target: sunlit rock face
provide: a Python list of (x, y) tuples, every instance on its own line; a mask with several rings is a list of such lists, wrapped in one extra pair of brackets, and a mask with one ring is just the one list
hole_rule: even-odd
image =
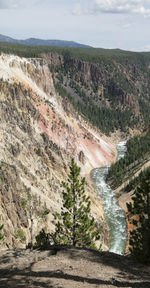
[[(28, 211), (26, 216), (22, 211), (21, 202), (22, 199), (27, 199), (27, 192), (30, 187), (32, 198), (32, 203), (34, 216), (34, 235), (37, 234), (42, 227), (50, 231), (54, 229), (53, 212), (60, 211), (62, 202), (62, 194), (61, 181), (67, 179), (68, 167), (69, 160), (73, 157), (81, 168), (81, 175), (86, 176), (87, 182), (86, 192), (90, 195), (92, 203), (92, 213), (104, 228), (105, 224), (103, 206), (98, 198), (95, 190), (89, 176), (91, 169), (109, 164), (116, 159), (116, 151), (110, 139), (100, 135), (76, 114), (68, 100), (62, 100), (60, 96), (56, 94), (51, 73), (48, 67), (46, 60), (40, 59), (26, 59), (11, 55), (6, 55), (2, 54), (0, 58), (0, 161), (0, 214), (2, 214), (4, 224), (4, 231), (6, 235), (6, 242), (9, 247), (21, 245), (19, 240), (14, 237), (17, 230), (21, 228), (24, 232), (26, 237), (26, 242), (30, 241)], [(51, 213), (43, 219), (39, 218), (45, 206), (49, 208)], [(102, 237), (105, 244), (108, 233), (107, 225)]]

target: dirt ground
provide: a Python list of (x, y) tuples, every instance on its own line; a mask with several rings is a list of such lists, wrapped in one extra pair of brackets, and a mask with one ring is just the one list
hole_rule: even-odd
[(93, 250), (86, 249), (65, 248), (53, 249), (46, 251), (33, 250), (33, 251), (20, 249), (14, 250), (0, 251), (0, 287), (14, 288), (23, 287), (32, 288), (36, 287), (55, 288), (77, 288), (81, 287), (85, 288), (92, 287), (111, 288), (115, 287), (140, 288), (150, 288), (150, 266), (144, 266), (140, 264), (136, 264), (130, 256), (122, 256), (107, 252), (100, 252)]

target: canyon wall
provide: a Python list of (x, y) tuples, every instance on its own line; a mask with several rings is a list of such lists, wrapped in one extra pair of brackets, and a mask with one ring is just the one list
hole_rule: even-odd
[[(82, 117), (77, 115), (72, 106), (67, 99), (63, 99), (56, 93), (52, 76), (47, 59), (27, 59), (16, 56), (2, 54), (0, 57), (0, 158), (0, 212), (4, 226), (4, 230), (5, 236), (4, 243), (8, 248), (13, 247), (24, 246), (16, 236), (18, 230), (23, 229), (27, 244), (30, 240), (30, 228), (29, 211), (24, 211), (22, 207), (22, 201), (28, 199), (29, 190), (31, 194), (31, 205), (33, 209), (34, 223), (33, 228), (34, 236), (43, 228), (47, 231), (53, 231), (55, 223), (53, 217), (53, 213), (61, 210), (62, 200), (62, 195), (61, 180), (65, 181), (69, 170), (68, 165), (72, 156), (81, 168), (81, 175), (86, 177), (86, 191), (92, 201), (91, 212), (102, 228), (101, 236), (101, 240), (105, 249), (108, 245), (109, 241), (109, 231), (104, 216), (103, 205), (98, 197), (90, 177), (90, 171), (94, 168), (110, 164), (116, 159), (116, 150), (112, 140), (93, 129)], [(50, 213), (46, 217), (41, 217), (45, 208), (50, 209)], [(57, 60), (61, 61), (61, 57)]]

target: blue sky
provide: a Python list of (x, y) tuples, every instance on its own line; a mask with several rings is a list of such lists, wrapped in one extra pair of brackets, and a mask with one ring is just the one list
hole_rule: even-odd
[(14, 38), (23, 39), (33, 37), (45, 39), (50, 39), (71, 40), (90, 45), (94, 47), (115, 48), (119, 48), (127, 50), (144, 51), (150, 51), (150, 0), (67, 0), (0, 0), (0, 33)]

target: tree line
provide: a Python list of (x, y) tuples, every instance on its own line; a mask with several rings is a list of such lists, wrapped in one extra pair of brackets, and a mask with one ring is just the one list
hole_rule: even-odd
[(128, 212), (128, 219), (130, 223), (132, 223), (134, 228), (130, 232), (129, 242), (130, 246), (130, 252), (134, 255), (135, 259), (146, 264), (150, 264), (150, 167), (140, 174), (140, 180), (134, 189), (134, 192), (132, 198), (132, 202), (131, 202), (127, 204)]
[(125, 180), (129, 179), (135, 174), (136, 170), (140, 168), (143, 164), (150, 156), (150, 149), (149, 151), (150, 143), (150, 130), (149, 128), (148, 132), (141, 136), (135, 136), (127, 141), (127, 151), (124, 157), (125, 158), (122, 158), (114, 164), (112, 164), (110, 168), (106, 179), (113, 189), (115, 189), (122, 184)]

